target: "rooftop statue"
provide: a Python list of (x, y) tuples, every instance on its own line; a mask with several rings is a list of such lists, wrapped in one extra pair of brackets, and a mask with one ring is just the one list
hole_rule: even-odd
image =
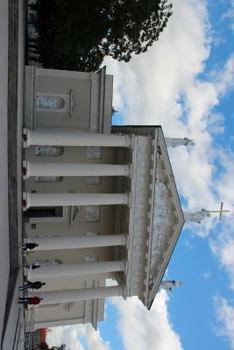
[(165, 139), (167, 147), (171, 147), (174, 148), (180, 146), (186, 146), (184, 147), (190, 146), (194, 146), (195, 144), (196, 143), (192, 140), (187, 138), (188, 137), (180, 138), (168, 138), (166, 137)]
[(201, 222), (207, 218), (211, 217), (211, 214), (219, 214), (219, 219), (221, 220), (223, 213), (226, 213), (231, 211), (229, 210), (224, 210), (223, 207), (223, 202), (221, 202), (221, 205), (220, 210), (210, 210), (202, 209), (199, 211), (184, 211), (184, 215), (185, 221), (190, 221), (201, 224)]
[(185, 221), (190, 221), (201, 224), (202, 221), (207, 218), (211, 217), (211, 215), (209, 211), (205, 209), (201, 209), (200, 211), (184, 211), (184, 215)]
[(179, 287), (183, 284), (182, 283), (181, 281), (173, 280), (164, 280), (166, 281), (161, 281), (160, 285), (160, 289), (163, 289), (168, 291), (172, 291), (173, 288)]

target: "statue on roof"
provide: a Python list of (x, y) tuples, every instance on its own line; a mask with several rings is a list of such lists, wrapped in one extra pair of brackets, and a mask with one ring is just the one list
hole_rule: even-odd
[(163, 289), (171, 292), (173, 289), (182, 285), (182, 282), (181, 281), (173, 280), (164, 280), (166, 281), (161, 281), (160, 285), (160, 289)]
[(186, 222), (189, 221), (190, 221), (201, 224), (201, 222), (205, 220), (207, 218), (211, 217), (211, 215), (209, 211), (205, 209), (201, 209), (200, 211), (184, 211), (184, 217)]
[(165, 139), (167, 147), (171, 147), (174, 148), (180, 146), (186, 146), (184, 147), (190, 146), (194, 146), (195, 144), (196, 143), (192, 140), (187, 138), (188, 137), (180, 138), (170, 138), (166, 137)]
[(199, 211), (184, 211), (184, 215), (185, 221), (190, 221), (201, 224), (201, 222), (207, 218), (211, 217), (211, 214), (219, 214), (219, 220), (221, 220), (223, 213), (227, 213), (231, 211), (229, 210), (224, 210), (223, 205), (224, 205), (222, 201), (221, 203), (220, 210), (210, 210), (202, 209)]

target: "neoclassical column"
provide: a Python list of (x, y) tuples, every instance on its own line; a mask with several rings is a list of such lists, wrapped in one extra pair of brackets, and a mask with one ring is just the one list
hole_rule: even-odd
[(23, 146), (26, 148), (33, 145), (50, 146), (89, 146), (112, 147), (123, 147), (132, 148), (132, 136), (128, 135), (104, 134), (84, 132), (69, 130), (52, 129), (35, 130), (23, 129), (24, 141)]
[(76, 264), (68, 264), (48, 265), (44, 265), (37, 269), (28, 271), (28, 276), (29, 280), (34, 279), (40, 280), (44, 278), (63, 277), (67, 277), (72, 276), (77, 277), (82, 276), (99, 274), (115, 272), (120, 271), (125, 271), (125, 262), (120, 260), (120, 261), (93, 262)]
[(103, 235), (81, 236), (70, 236), (54, 237), (28, 238), (25, 242), (30, 242), (37, 243), (39, 246), (34, 249), (34, 251), (61, 250), (71, 249), (88, 248), (102, 247), (115, 246), (122, 246), (126, 244), (126, 235), (122, 234), (114, 234), (112, 235)]
[(129, 195), (126, 193), (36, 193), (25, 192), (23, 195), (23, 205), (24, 211), (30, 207), (43, 207), (70, 206), (78, 206), (113, 205), (127, 205), (129, 201)]
[(103, 299), (107, 297), (111, 297), (120, 296), (124, 294), (124, 288), (121, 286), (112, 286), (110, 287), (105, 287), (91, 288), (72, 290), (68, 290), (52, 291), (44, 292), (38, 291), (29, 293), (31, 296), (35, 295), (43, 299), (41, 303), (42, 304), (66, 303), (69, 302), (76, 302), (84, 300)]
[(85, 164), (67, 163), (51, 163), (37, 162), (23, 161), (23, 169), (24, 177), (27, 178), (31, 176), (66, 176), (64, 177), (71, 176), (130, 176), (130, 172), (131, 166), (129, 165), (107, 164), (91, 164), (83, 163)]

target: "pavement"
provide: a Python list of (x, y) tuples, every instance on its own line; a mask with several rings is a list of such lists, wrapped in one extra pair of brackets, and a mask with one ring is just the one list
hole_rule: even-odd
[(22, 255), (18, 248), (18, 244), (22, 239), (21, 193), (21, 138), (23, 107), (23, 81), (24, 59), (24, 0), (1, 0), (0, 3), (0, 229), (0, 273), (1, 277), (0, 290), (0, 349), (5, 350), (16, 350), (24, 349), (24, 310), (19, 306), (17, 302), (19, 294), (18, 287), (22, 282)]
[(8, 110), (8, 0), (2, 0), (0, 3), (0, 57), (0, 228), (1, 226), (0, 235), (0, 273), (1, 277), (0, 292), (0, 335), (2, 336), (3, 327), (6, 303), (8, 287), (8, 281), (10, 270), (9, 240), (9, 225), (8, 202), (8, 124), (7, 120)]

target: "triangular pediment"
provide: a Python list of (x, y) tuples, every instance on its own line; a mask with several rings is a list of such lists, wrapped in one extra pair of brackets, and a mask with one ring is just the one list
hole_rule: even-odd
[[(127, 272), (127, 277), (126, 281), (127, 289), (126, 295), (129, 296), (137, 295), (147, 308), (151, 307), (156, 294), (159, 290), (160, 284), (178, 239), (184, 223), (184, 217), (179, 198), (164, 136), (160, 126), (144, 126), (137, 125), (133, 126), (118, 126), (114, 127), (114, 132), (132, 134), (134, 134), (133, 161), (130, 204), (128, 227), (129, 235), (128, 243)], [(145, 136), (151, 146), (145, 141), (138, 139), (137, 136)], [(128, 215), (126, 212), (123, 216), (124, 220)]]
[(148, 250), (148, 261), (145, 297), (144, 303), (149, 309), (159, 288), (161, 280), (164, 274), (178, 238), (184, 223), (184, 219), (177, 190), (176, 188), (175, 181), (168, 154), (165, 142), (161, 129), (158, 130), (157, 147), (157, 152), (154, 182), (152, 192), (152, 206), (151, 213), (150, 236)]

